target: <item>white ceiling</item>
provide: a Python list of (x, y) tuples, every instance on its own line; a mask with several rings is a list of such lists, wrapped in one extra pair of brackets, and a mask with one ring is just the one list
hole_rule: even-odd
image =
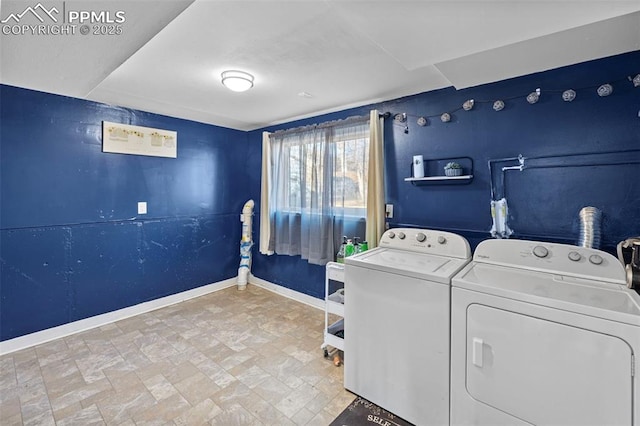
[[(76, 34), (67, 36), (1, 35), (0, 83), (118, 105), (247, 131), (291, 120), (450, 86), (459, 89), (640, 49), (640, 1), (615, 0), (375, 1), (321, 0), (278, 1), (208, 0), (124, 1), (39, 1), (47, 8), (54, 4), (62, 10), (125, 11), (126, 18), (120, 35), (105, 36)], [(255, 87), (244, 93), (230, 92), (219, 83), (222, 70), (240, 69), (255, 75)], [(1, 0), (0, 13), (1, 20), (39, 2)], [(304, 91), (312, 97), (298, 96)]]

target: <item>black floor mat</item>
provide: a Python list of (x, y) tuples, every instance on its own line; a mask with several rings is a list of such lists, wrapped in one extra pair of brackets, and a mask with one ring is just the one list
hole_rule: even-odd
[(377, 425), (384, 426), (413, 426), (412, 424), (404, 420), (368, 401), (358, 396), (329, 426), (373, 426)]

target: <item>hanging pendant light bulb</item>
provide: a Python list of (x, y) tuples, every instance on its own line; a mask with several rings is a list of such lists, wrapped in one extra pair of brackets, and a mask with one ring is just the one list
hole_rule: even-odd
[(570, 102), (574, 100), (576, 96), (576, 92), (574, 90), (570, 89), (566, 90), (562, 93), (562, 99), (566, 102)]
[(539, 99), (541, 91), (538, 87), (535, 91), (530, 93), (526, 98), (528, 103), (533, 104), (537, 103)]
[(611, 95), (613, 91), (613, 87), (609, 84), (602, 84), (597, 90), (597, 94), (601, 97), (603, 97)]

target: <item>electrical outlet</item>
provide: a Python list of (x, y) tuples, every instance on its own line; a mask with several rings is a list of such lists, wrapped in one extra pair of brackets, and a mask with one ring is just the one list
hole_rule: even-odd
[(385, 217), (389, 219), (392, 218), (393, 218), (393, 204), (386, 204), (385, 207)]
[(147, 202), (138, 202), (138, 214), (147, 214)]

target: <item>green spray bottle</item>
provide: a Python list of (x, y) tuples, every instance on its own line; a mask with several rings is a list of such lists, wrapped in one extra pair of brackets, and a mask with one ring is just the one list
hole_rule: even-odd
[(355, 253), (355, 247), (351, 239), (348, 239), (345, 248), (345, 258), (351, 256)]

